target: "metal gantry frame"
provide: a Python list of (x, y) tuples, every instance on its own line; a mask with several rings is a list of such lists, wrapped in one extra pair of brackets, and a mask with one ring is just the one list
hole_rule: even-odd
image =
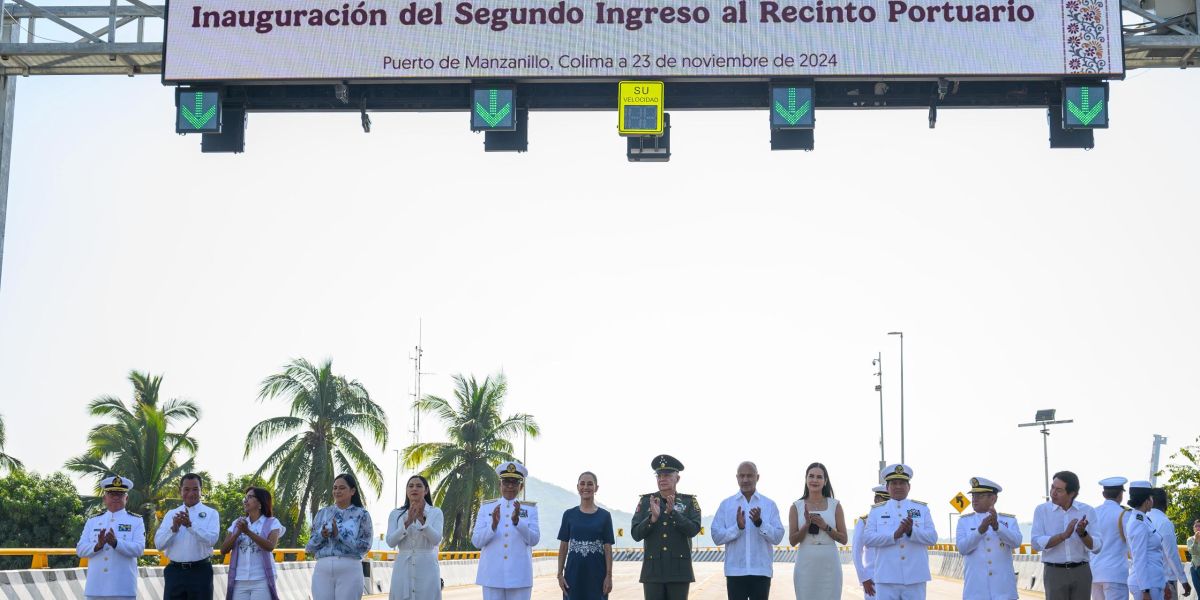
[[(1, 0), (3, 11), (0, 23), (0, 184), (0, 282), (2, 278), (3, 254), (15, 94), (16, 77), (40, 75), (141, 75), (162, 73), (163, 45), (157, 32), (165, 28), (165, 6), (148, 4), (139, 0), (109, 0), (109, 5), (69, 6), (42, 6), (27, 0)], [(1151, 8), (1156, 0), (1121, 0), (1121, 8), (1138, 23), (1122, 26), (1126, 69), (1200, 67), (1200, 0), (1195, 0), (1196, 8), (1170, 17), (1161, 17)], [(118, 41), (118, 31), (132, 32), (132, 41)], [(147, 25), (153, 29), (155, 41), (146, 41)], [(45, 24), (53, 24), (52, 33), (45, 34)]]

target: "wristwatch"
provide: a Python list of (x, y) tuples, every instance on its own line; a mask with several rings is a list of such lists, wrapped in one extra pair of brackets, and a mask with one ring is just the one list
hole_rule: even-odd
[(827, 524), (825, 528), (825, 530), (827, 533), (831, 533), (832, 532), (832, 528), (831, 526)]

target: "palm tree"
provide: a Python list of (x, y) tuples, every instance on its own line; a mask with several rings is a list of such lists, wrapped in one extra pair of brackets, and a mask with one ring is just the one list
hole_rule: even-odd
[(295, 359), (281, 371), (263, 380), (258, 401), (281, 396), (290, 403), (289, 415), (269, 418), (253, 426), (247, 435), (244, 452), (247, 458), (253, 450), (281, 435), (293, 434), (268, 455), (254, 475), (270, 472), (269, 479), (277, 491), (277, 506), (300, 508), (299, 525), (288, 532), (289, 542), (295, 544), (306, 516), (314, 515), (321, 502), (331, 498), (333, 481), (338, 473), (347, 472), (370, 484), (377, 494), (382, 492), (383, 478), (381, 469), (368, 455), (355, 432), (367, 433), (381, 448), (386, 446), (388, 431), (384, 410), (370, 398), (366, 389), (358, 382), (333, 373), (330, 359), (317, 366), (304, 359)]
[[(114, 474), (132, 479), (135, 485), (129, 492), (128, 507), (131, 512), (142, 513), (148, 536), (152, 536), (155, 515), (164, 509), (167, 502), (177, 498), (179, 478), (193, 469), (197, 443), (189, 434), (200, 419), (200, 408), (192, 401), (173, 399), (163, 402), (160, 398), (161, 377), (133, 370), (128, 377), (134, 389), (133, 401), (129, 406), (115, 396), (101, 396), (88, 404), (90, 416), (112, 420), (93, 427), (88, 434), (88, 449), (82, 454), (67, 461), (64, 466), (71, 471), (98, 479)], [(170, 431), (171, 426), (180, 421), (186, 422), (188, 426), (181, 432)]]
[(10, 455), (6, 454), (3, 450), (6, 442), (6, 436), (5, 427), (2, 414), (0, 416), (0, 470), (6, 470), (10, 472), (19, 471), (24, 469), (23, 463)]
[(455, 383), (454, 402), (432, 395), (425, 395), (413, 404), (417, 411), (436, 414), (446, 426), (449, 442), (431, 442), (414, 444), (404, 450), (405, 465), (409, 468), (425, 467), (420, 473), (430, 479), (438, 479), (434, 501), (442, 510), (445, 516), (443, 537), (447, 551), (470, 549), (473, 520), (483, 498), (498, 495), (498, 485), (494, 467), (501, 462), (515, 460), (511, 439), (523, 431), (533, 438), (540, 434), (540, 428), (529, 414), (518, 414), (500, 417), (508, 385), (503, 373), (487, 378), (480, 385), (473, 376), (468, 379), (459, 374), (453, 377)]

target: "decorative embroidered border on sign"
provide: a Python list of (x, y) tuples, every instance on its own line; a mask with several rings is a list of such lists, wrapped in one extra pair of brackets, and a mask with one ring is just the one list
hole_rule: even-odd
[(1091, 74), (1106, 72), (1111, 57), (1106, 55), (1108, 45), (1107, 12), (1105, 8), (1105, 0), (1067, 0), (1063, 3), (1064, 17), (1064, 55), (1066, 71), (1070, 73)]

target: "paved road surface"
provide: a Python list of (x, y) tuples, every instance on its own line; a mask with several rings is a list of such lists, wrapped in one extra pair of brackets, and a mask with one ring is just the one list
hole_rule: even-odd
[[(695, 563), (694, 568), (697, 581), (690, 587), (689, 600), (726, 600), (726, 589), (721, 563)], [(614, 566), (614, 588), (609, 600), (642, 600), (644, 595), (637, 581), (640, 563), (634, 562), (616, 562)], [(771, 593), (772, 600), (795, 600), (791, 576), (792, 564), (777, 563)], [(927, 600), (962, 600), (961, 582), (955, 580), (934, 578), (927, 588)], [(562, 596), (554, 577), (535, 578), (532, 600), (561, 600)], [(853, 566), (845, 565), (843, 576), (843, 599), (848, 600), (863, 600), (862, 590), (856, 583)], [(459, 586), (444, 589), (443, 600), (481, 600), (481, 594), (478, 586)], [(1022, 600), (1044, 600), (1044, 595), (1034, 592), (1021, 592)], [(367, 597), (374, 599), (385, 599), (384, 595)]]

